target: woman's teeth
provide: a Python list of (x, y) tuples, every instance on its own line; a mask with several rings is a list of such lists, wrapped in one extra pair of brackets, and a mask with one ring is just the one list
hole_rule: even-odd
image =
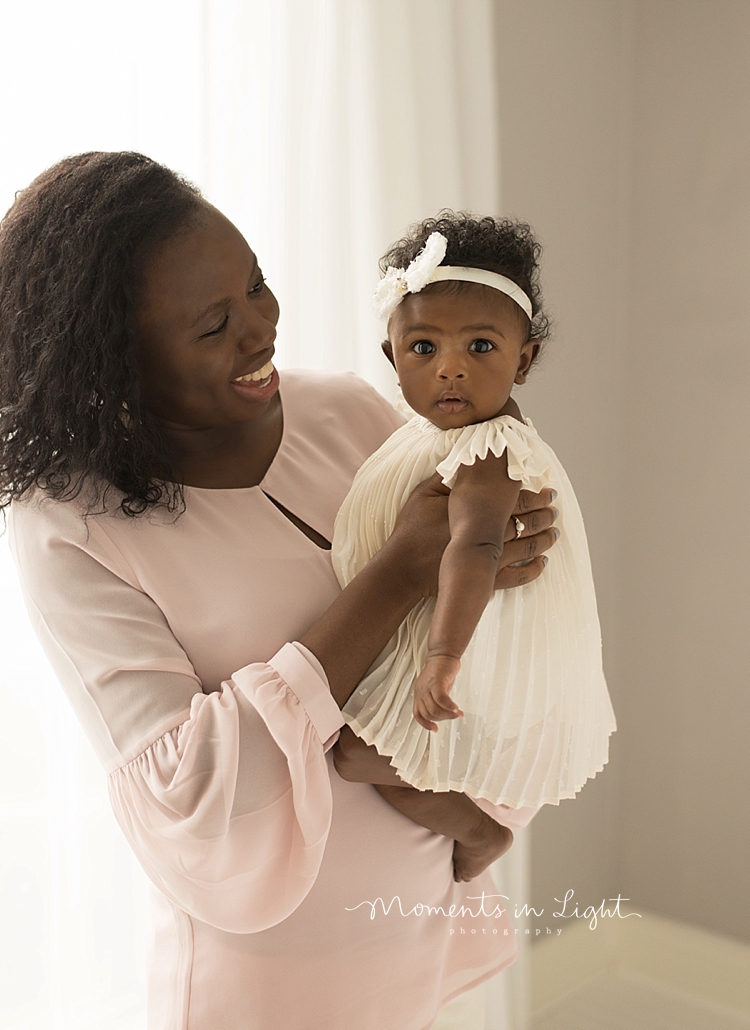
[(272, 361), (268, 361), (263, 367), (252, 373), (236, 378), (234, 382), (242, 383), (251, 382), (261, 387), (266, 386), (270, 383), (271, 378), (274, 368)]

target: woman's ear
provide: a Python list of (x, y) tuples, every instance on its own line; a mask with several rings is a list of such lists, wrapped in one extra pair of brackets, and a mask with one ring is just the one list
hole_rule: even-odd
[(525, 383), (528, 373), (539, 353), (541, 346), (541, 341), (532, 338), (522, 345), (521, 350), (518, 368), (515, 376), (514, 383), (520, 385)]
[(384, 340), (381, 344), (381, 348), (383, 352), (387, 358), (395, 369), (395, 363), (393, 355), (393, 350), (391, 342), (388, 340)]

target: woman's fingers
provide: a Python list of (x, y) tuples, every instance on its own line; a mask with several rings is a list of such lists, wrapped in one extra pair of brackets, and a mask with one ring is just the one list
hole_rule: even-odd
[[(559, 514), (558, 509), (549, 504), (523, 511), (517, 510), (509, 521), (504, 537), (506, 544), (520, 537), (527, 537), (541, 533), (553, 526)], [(541, 495), (529, 494), (533, 499)]]
[(554, 524), (560, 512), (552, 504), (557, 492), (550, 488), (546, 488), (537, 493), (525, 490), (520, 491), (517, 505), (506, 529), (505, 538), (500, 567), (495, 580), (495, 589), (503, 589), (517, 587), (533, 581), (541, 575), (548, 560), (543, 553), (553, 547), (560, 534)]
[(531, 582), (539, 577), (543, 572), (547, 562), (546, 556), (539, 556), (522, 565), (508, 566), (499, 569), (495, 579), (495, 589), (506, 589), (521, 586)]
[(547, 487), (537, 493), (524, 489), (520, 490), (514, 513), (514, 514), (522, 516), (532, 511), (548, 507), (552, 504), (557, 494), (554, 489)]
[(552, 526), (531, 536), (524, 533), (516, 539), (505, 542), (500, 562), (503, 567), (531, 559), (543, 554), (552, 548), (559, 536), (559, 531), (556, 527)]

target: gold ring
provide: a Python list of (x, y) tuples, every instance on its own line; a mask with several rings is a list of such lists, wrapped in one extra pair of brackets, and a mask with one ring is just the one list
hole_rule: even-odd
[(524, 524), (517, 516), (512, 516), (515, 524), (516, 532), (514, 539), (518, 539), (521, 535), (525, 528)]

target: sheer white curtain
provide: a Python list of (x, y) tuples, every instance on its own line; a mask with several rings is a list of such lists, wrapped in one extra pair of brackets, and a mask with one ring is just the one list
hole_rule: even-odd
[[(280, 364), (354, 369), (390, 396), (395, 382), (378, 346), (382, 334), (369, 309), (378, 256), (409, 224), (446, 206), (488, 212), (501, 210), (491, 0), (138, 0), (124, 7), (83, 0), (27, 2), (3, 7), (4, 62), (0, 66), (0, 125), (5, 159), (0, 167), (0, 207), (7, 208), (15, 191), (58, 157), (87, 149), (139, 149), (184, 172), (239, 225), (256, 251), (282, 306), (279, 340)], [(3, 545), (0, 671), (4, 717), (0, 726), (1, 891), (0, 1026), (9, 1030), (134, 1030), (143, 1026), (144, 964), (148, 921), (145, 882), (109, 813), (103, 778), (25, 622), (13, 572)], [(519, 1030), (526, 1015), (525, 961), (443, 1015), (439, 1026), (471, 1030)], [(527, 900), (527, 842), (522, 832), (496, 872), (512, 907)]]
[(500, 208), (499, 163), (491, 0), (276, 0), (209, 0), (206, 15), (206, 163), (203, 176), (210, 198), (240, 224), (262, 258), (264, 269), (281, 299), (280, 352), (287, 364), (353, 368), (387, 393), (394, 383), (378, 346), (382, 333), (370, 310), (379, 254), (413, 222), (446, 207), (496, 213)]

